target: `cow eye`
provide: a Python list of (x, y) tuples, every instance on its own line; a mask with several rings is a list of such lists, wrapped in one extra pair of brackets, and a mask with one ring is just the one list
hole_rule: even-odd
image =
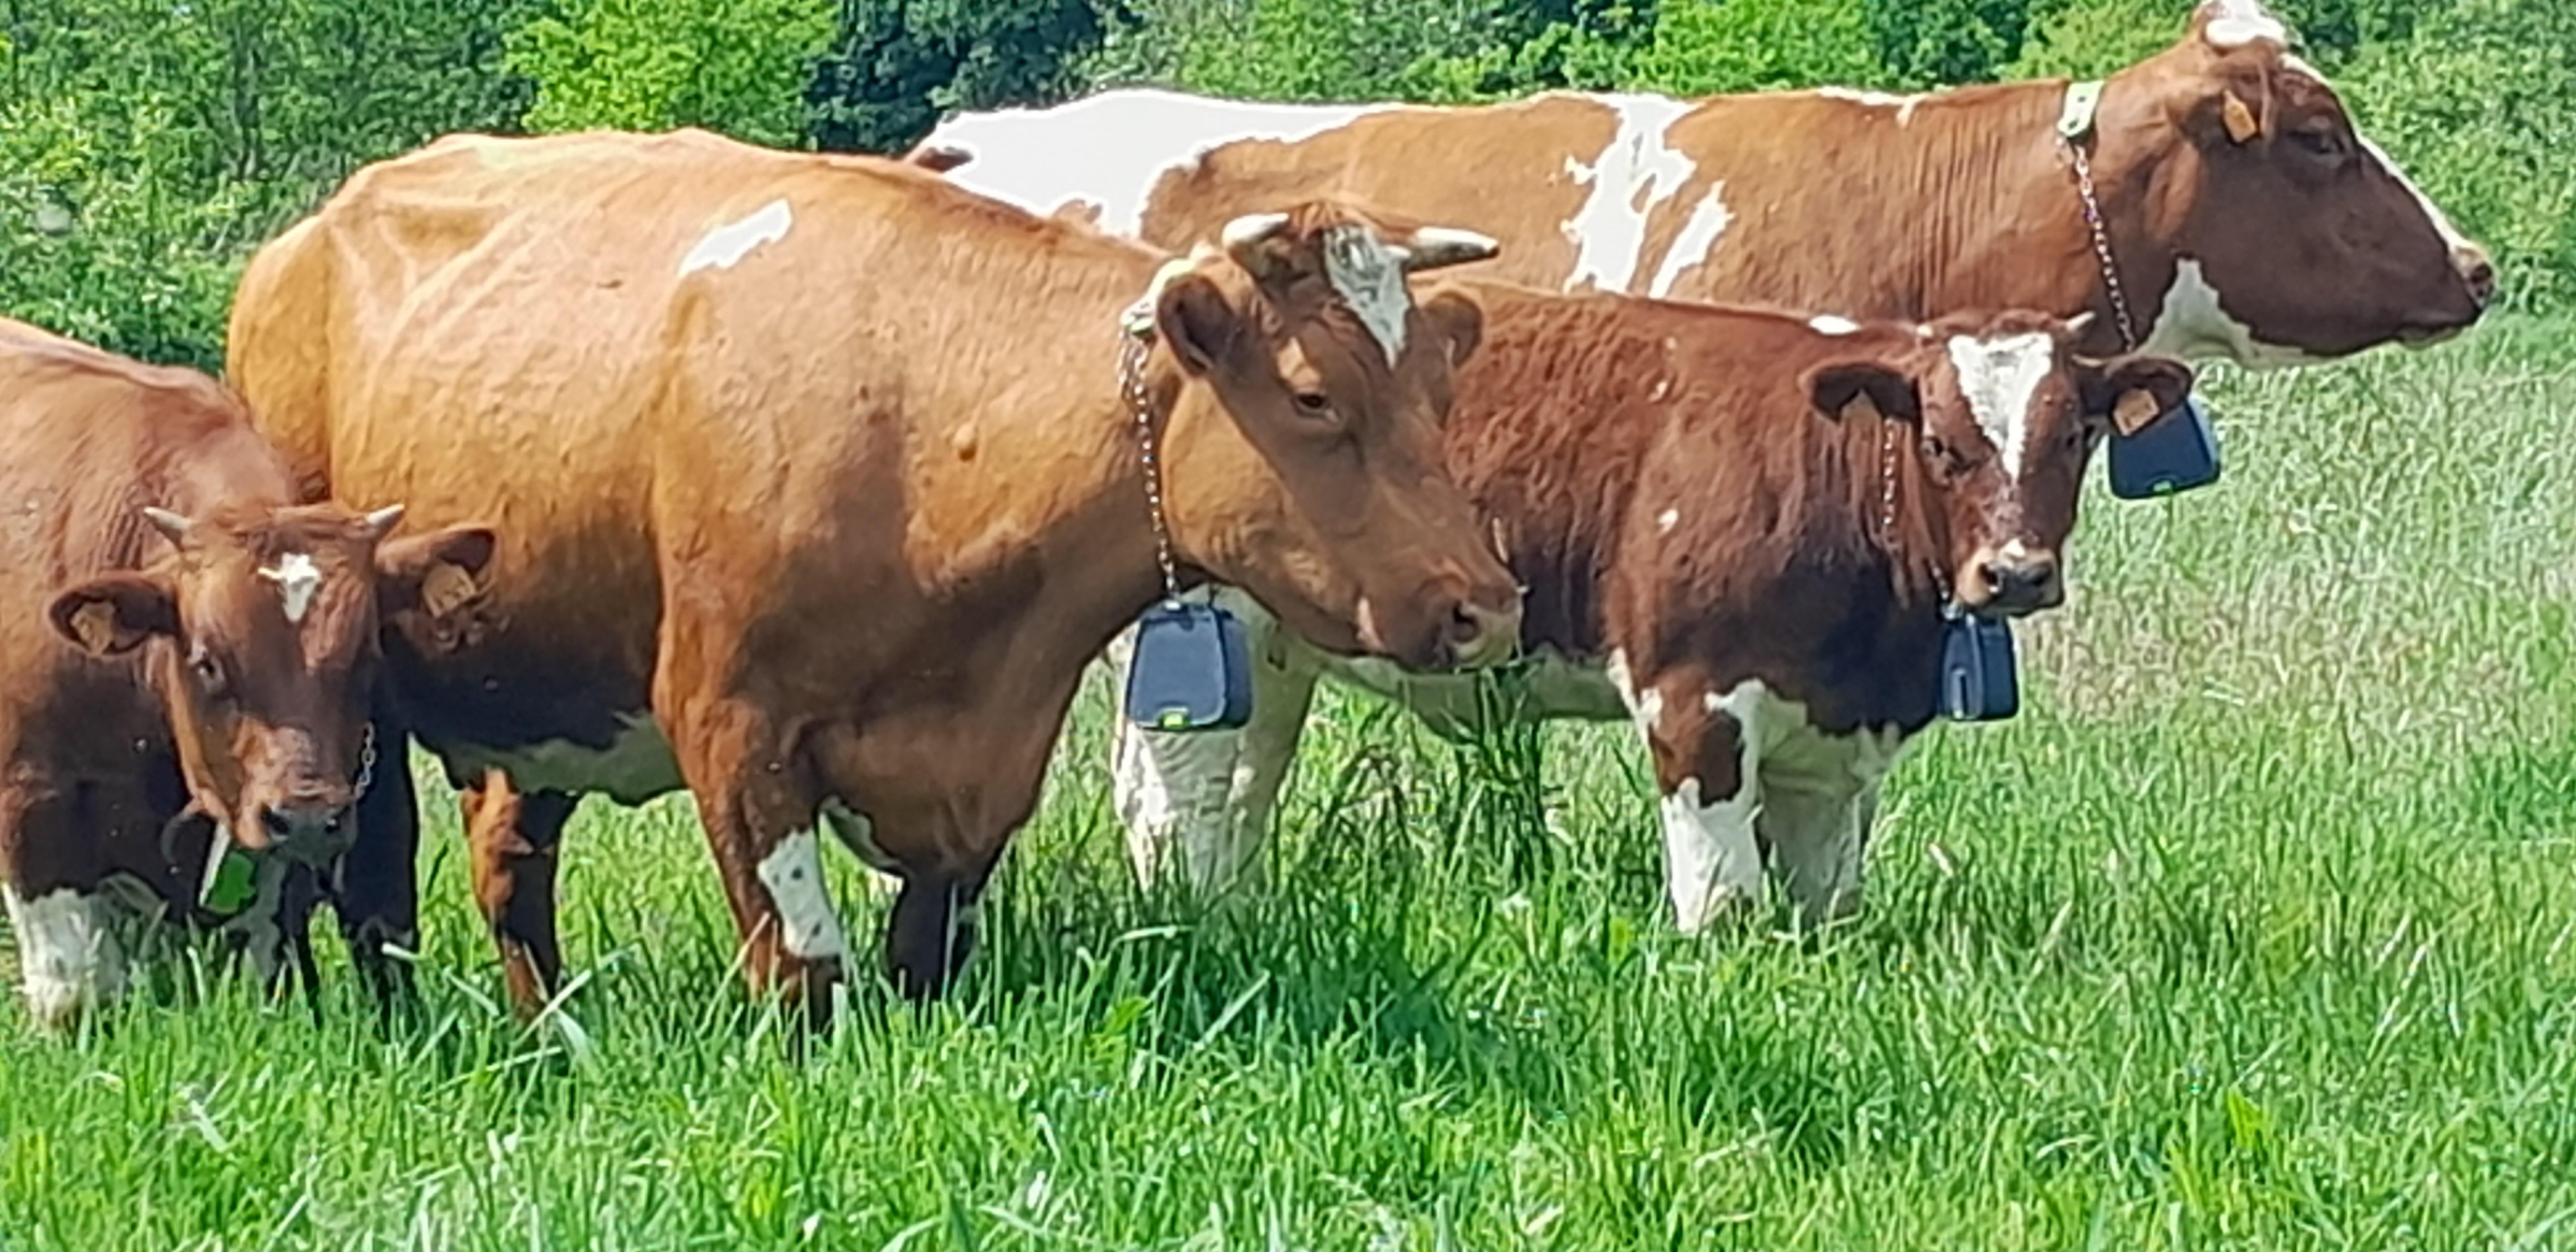
[(201, 644), (192, 646), (188, 659), (190, 671), (208, 695), (221, 695), (226, 688), (222, 664)]
[(1294, 394), (1293, 401), (1296, 408), (1301, 415), (1314, 418), (1322, 418), (1331, 415), (1332, 405), (1329, 396), (1319, 391), (1300, 391)]
[(2332, 129), (2312, 128), (2291, 131), (2292, 139), (2301, 149), (2314, 156), (2329, 158), (2338, 156), (2341, 151), (2341, 140)]

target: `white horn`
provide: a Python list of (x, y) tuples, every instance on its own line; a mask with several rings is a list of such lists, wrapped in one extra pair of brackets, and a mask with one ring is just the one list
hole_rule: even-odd
[(371, 540), (380, 539), (400, 521), (405, 511), (405, 505), (397, 504), (366, 513), (360, 522), (360, 530)]
[(2086, 310), (2067, 319), (2065, 323), (2071, 335), (2080, 338), (2087, 334), (2099, 315), (2093, 310)]
[(1221, 243), (1228, 256), (1257, 279), (1266, 277), (1272, 269), (1270, 257), (1262, 246), (1282, 233), (1290, 223), (1290, 217), (1282, 212), (1240, 216), (1227, 223), (1220, 234)]
[(195, 524), (189, 519), (174, 512), (151, 506), (144, 506), (141, 510), (144, 517), (174, 544), (183, 543)]
[(1431, 226), (1417, 229), (1405, 245), (1395, 249), (1405, 273), (1416, 273), (1492, 258), (1501, 252), (1501, 244), (1493, 238), (1477, 232), (1455, 228)]

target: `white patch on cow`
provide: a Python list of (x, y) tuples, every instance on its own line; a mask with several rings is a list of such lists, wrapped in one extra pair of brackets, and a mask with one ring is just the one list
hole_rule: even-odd
[(1677, 508), (1668, 507), (1657, 516), (1657, 525), (1659, 533), (1669, 533), (1678, 523), (1680, 516)]
[(488, 768), (506, 770), (517, 790), (606, 794), (621, 804), (634, 805), (682, 787), (684, 781), (671, 746), (649, 713), (620, 714), (620, 731), (605, 750), (556, 739), (502, 750), (465, 743), (439, 745), (438, 750), (450, 769), (461, 777), (477, 777)]
[(2226, 313), (2220, 293), (2207, 279), (2201, 262), (2187, 256), (2177, 261), (2175, 276), (2150, 327), (2142, 352), (2187, 358), (2224, 358), (2251, 369), (2286, 368), (2318, 363), (2326, 359), (2293, 347), (2264, 343), (2255, 338), (2250, 327)]
[(2030, 332), (1984, 340), (1963, 335), (1951, 337), (1947, 346), (1963, 392), (1981, 429), (2001, 454), (2008, 475), (2016, 480), (2021, 476), (2026, 449), (2027, 415), (2034, 393), (2055, 366), (2055, 344), (2047, 333)]
[(1324, 256), (1327, 281), (1353, 311), (1393, 365), (1400, 357), (1405, 343), (1405, 320), (1412, 306), (1400, 263), (1368, 227), (1336, 226), (1325, 232)]
[(1693, 265), (1704, 263), (1732, 220), (1732, 215), (1722, 198), (1723, 184), (1721, 180), (1713, 183), (1667, 252), (1649, 289), (1649, 294), (1658, 298), (1668, 297), (1685, 270)]
[(290, 623), (301, 623), (318, 593), (322, 577), (318, 566), (310, 555), (299, 552), (289, 552), (281, 557), (276, 565), (259, 569), (258, 576), (276, 585), (281, 598), (284, 613)]
[[(1691, 103), (1658, 96), (1629, 94), (1586, 97), (1615, 111), (1618, 124), (1612, 138), (1589, 165), (1568, 156), (1564, 170), (1574, 182), (1592, 189), (1581, 209), (1560, 227), (1565, 237), (1578, 248), (1578, 259), (1565, 284), (1569, 291), (1588, 281), (1601, 290), (1631, 292), (1645, 248), (1652, 214), (1680, 192), (1697, 167), (1691, 159), (1666, 145), (1664, 136), (1671, 126), (1695, 107)], [(1723, 228), (1723, 220), (1717, 221), (1710, 237)], [(1725, 207), (1719, 202), (1714, 213), (1722, 215)]]
[(773, 200), (742, 220), (714, 228), (695, 245), (680, 264), (679, 273), (683, 276), (705, 268), (731, 268), (760, 246), (784, 238), (792, 225), (792, 211), (784, 198)]
[(0, 890), (21, 957), (22, 989), (31, 1017), (45, 1030), (68, 1028), (82, 1013), (115, 1000), (123, 993), (126, 960), (105, 912), (89, 893), (63, 887), (32, 900), (23, 898), (14, 886)]
[(784, 837), (756, 867), (757, 875), (777, 908), (780, 919), (782, 945), (791, 953), (808, 961), (842, 957), (846, 952), (845, 938), (824, 879), (818, 838), (812, 830), (799, 830)]
[[(1712, 691), (1702, 694), (1706, 709), (1732, 719), (1738, 728), (1738, 785), (1732, 796), (1711, 802), (1703, 794), (1703, 780), (1690, 776), (1660, 799), (1664, 831), (1668, 892), (1677, 928), (1686, 934), (1703, 930), (1717, 911), (1757, 901), (1762, 887), (1762, 860), (1755, 827), (1760, 808), (1760, 769), (1767, 690), (1759, 681), (1747, 680), (1722, 696)], [(1653, 724), (1641, 718), (1639, 724), (1651, 749), (1656, 731)]]
[(1896, 121), (1901, 126), (1908, 124), (1916, 108), (1926, 96), (1919, 94), (1899, 94), (1834, 86), (1815, 88), (1813, 94), (1821, 97), (1846, 101), (1868, 107), (1896, 109)]
[(1858, 332), (1860, 328), (1858, 323), (1848, 318), (1824, 313), (1811, 318), (1808, 324), (1811, 329), (1820, 334), (1831, 336), (1847, 336)]
[(2215, 15), (2203, 31), (2205, 41), (2214, 48), (2233, 49), (2258, 41), (2287, 45), (2289, 34), (2285, 25), (2252, 0), (2220, 0), (2216, 7)]
[(949, 181), (1043, 215), (1078, 200), (1099, 205), (1099, 228), (1113, 234), (1136, 236), (1152, 189), (1168, 172), (1193, 169), (1206, 154), (1227, 144), (1251, 141), (1296, 142), (1346, 125), (1362, 116), (1407, 107), (1399, 104), (1333, 105), (1246, 103), (1156, 89), (1138, 88), (1109, 91), (1051, 108), (962, 113), (937, 127), (923, 142), (964, 152), (970, 160), (945, 176)]

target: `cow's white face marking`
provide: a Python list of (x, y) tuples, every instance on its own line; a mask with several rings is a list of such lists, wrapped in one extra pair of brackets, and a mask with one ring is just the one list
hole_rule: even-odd
[(784, 238), (792, 225), (792, 211), (784, 198), (773, 200), (744, 219), (714, 228), (694, 246), (681, 263), (679, 272), (683, 277), (702, 268), (731, 268), (761, 245)]
[(2178, 260), (2174, 280), (2167, 290), (2147, 336), (2142, 351), (2186, 358), (2223, 358), (2252, 369), (2286, 368), (2318, 363), (2325, 359), (2294, 347), (2266, 343), (2256, 339), (2250, 327), (2224, 311), (2221, 293), (2207, 279), (2201, 261), (2186, 257)]
[(1226, 144), (1248, 141), (1296, 142), (1335, 129), (1369, 114), (1406, 107), (1399, 105), (1313, 105), (1236, 102), (1156, 89), (1124, 89), (1104, 92), (1053, 108), (964, 113), (938, 126), (925, 141), (968, 153), (969, 162), (945, 175), (948, 181), (1044, 215), (1078, 199), (1099, 205), (1098, 228), (1115, 235), (1137, 236), (1150, 192), (1168, 172), (1194, 169), (1206, 154)]
[(1980, 427), (2001, 455), (2008, 477), (2019, 480), (2025, 455), (2028, 411), (2035, 392), (2054, 367), (2055, 341), (2045, 332), (2030, 332), (1984, 340), (1962, 335), (1951, 337), (1947, 348), (1963, 392)]
[[(1618, 120), (1613, 137), (1589, 165), (1568, 156), (1564, 170), (1575, 183), (1592, 189), (1583, 206), (1560, 229), (1578, 249), (1577, 261), (1564, 286), (1570, 291), (1587, 282), (1601, 290), (1632, 292), (1645, 247), (1652, 213), (1680, 193), (1697, 168), (1693, 160), (1665, 145), (1666, 130), (1695, 107), (1688, 102), (1647, 95), (1603, 95), (1588, 98), (1613, 110)], [(1702, 229), (1712, 243), (1725, 226), (1725, 208), (1712, 196), (1693, 217), (1696, 225), (1704, 213), (1710, 224)], [(1680, 267), (1668, 259), (1664, 270), (1677, 279)], [(1663, 273), (1657, 279), (1670, 286)]]
[(0, 890), (21, 957), (23, 993), (32, 1018), (47, 1031), (68, 1028), (84, 1011), (114, 1001), (122, 993), (125, 980), (125, 958), (101, 905), (91, 894), (64, 887), (29, 901), (11, 887)]
[(685, 785), (672, 749), (649, 713), (620, 714), (620, 730), (606, 749), (596, 749), (558, 739), (501, 750), (469, 744), (441, 744), (437, 751), (460, 777), (477, 777), (486, 769), (504, 769), (520, 791), (600, 792), (622, 804), (635, 805)]
[(2232, 49), (2258, 41), (2287, 45), (2289, 35), (2286, 27), (2253, 0), (2221, 0), (2212, 19), (2204, 29), (2204, 38), (2213, 48)]
[(290, 623), (301, 624), (318, 592), (322, 577), (318, 567), (310, 555), (298, 552), (290, 552), (281, 557), (276, 565), (259, 569), (259, 576), (275, 585), (281, 597), (284, 613)]
[(1721, 179), (1713, 183), (1667, 252), (1649, 289), (1649, 294), (1658, 298), (1668, 297), (1685, 270), (1694, 265), (1703, 264), (1733, 218), (1722, 198), (1723, 183)]
[(1836, 315), (1824, 314), (1810, 318), (1808, 325), (1811, 329), (1820, 334), (1831, 336), (1847, 336), (1855, 333), (1860, 329), (1859, 324), (1850, 319)]
[(819, 842), (813, 830), (799, 830), (785, 837), (757, 866), (757, 875), (779, 911), (782, 945), (794, 955), (809, 960), (840, 958), (847, 950), (840, 921), (830, 899), (819, 854)]
[(1896, 94), (1871, 90), (1861, 90), (1836, 86), (1815, 88), (1814, 94), (1821, 97), (1846, 101), (1872, 108), (1894, 108), (1899, 126), (1908, 124), (1916, 108), (1925, 97), (1920, 94)]
[(1677, 525), (1680, 515), (1677, 508), (1668, 507), (1657, 516), (1657, 525), (1659, 533), (1668, 533)]
[(1328, 229), (1324, 243), (1325, 268), (1329, 283), (1360, 320), (1392, 366), (1400, 356), (1405, 342), (1405, 321), (1412, 305), (1399, 262), (1369, 229), (1357, 226), (1341, 226)]

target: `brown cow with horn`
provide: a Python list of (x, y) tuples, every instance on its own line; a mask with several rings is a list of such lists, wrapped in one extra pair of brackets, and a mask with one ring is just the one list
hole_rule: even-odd
[(410, 727), (468, 789), (477, 888), (522, 1006), (537, 1004), (560, 973), (551, 895), (556, 840), (577, 796), (597, 790), (629, 803), (685, 784), (693, 793), (739, 926), (748, 977), (825, 1009), (847, 951), (817, 853), (821, 825), (901, 880), (884, 956), (906, 991), (937, 992), (968, 955), (972, 907), (1012, 832), (1028, 817), (1083, 665), (1159, 594), (1148, 473), (1158, 481), (1178, 573), (1241, 586), (1312, 643), (1432, 667), (1497, 659), (1517, 639), (1517, 593), (1465, 499), (1439, 467), (1438, 425), (1481, 320), (1470, 298), (1411, 299), (1403, 275), (1491, 255), (1492, 241), (1311, 204), (1235, 217), (1186, 258), (1027, 214), (895, 161), (771, 152), (686, 130), (662, 136), (456, 137), (370, 168), (253, 260), (231, 324), (231, 370), (310, 484), (354, 499), (403, 498), (420, 518), (492, 517), (504, 536), (491, 596), (442, 657), (403, 651), (393, 674)]
[[(470, 526), (393, 539), (399, 504), (361, 515), (330, 504), (299, 504), (293, 478), (233, 393), (196, 371), (149, 366), (0, 319), (0, 494), (14, 520), (0, 531), (0, 566), (10, 570), (0, 614), (0, 873), (31, 1015), (54, 1028), (122, 992), (129, 949), (158, 917), (218, 929), (274, 980), (292, 957), (311, 987), (312, 963), (304, 932), (316, 883), (351, 883), (339, 905), (356, 962), (384, 982), (383, 944), (417, 941), (391, 920), (410, 917), (411, 795), (398, 748), (380, 758), (369, 715), (380, 659), (379, 620), (432, 621), (470, 601), (493, 543), (490, 531)], [(256, 854), (234, 865), (235, 846)]]

